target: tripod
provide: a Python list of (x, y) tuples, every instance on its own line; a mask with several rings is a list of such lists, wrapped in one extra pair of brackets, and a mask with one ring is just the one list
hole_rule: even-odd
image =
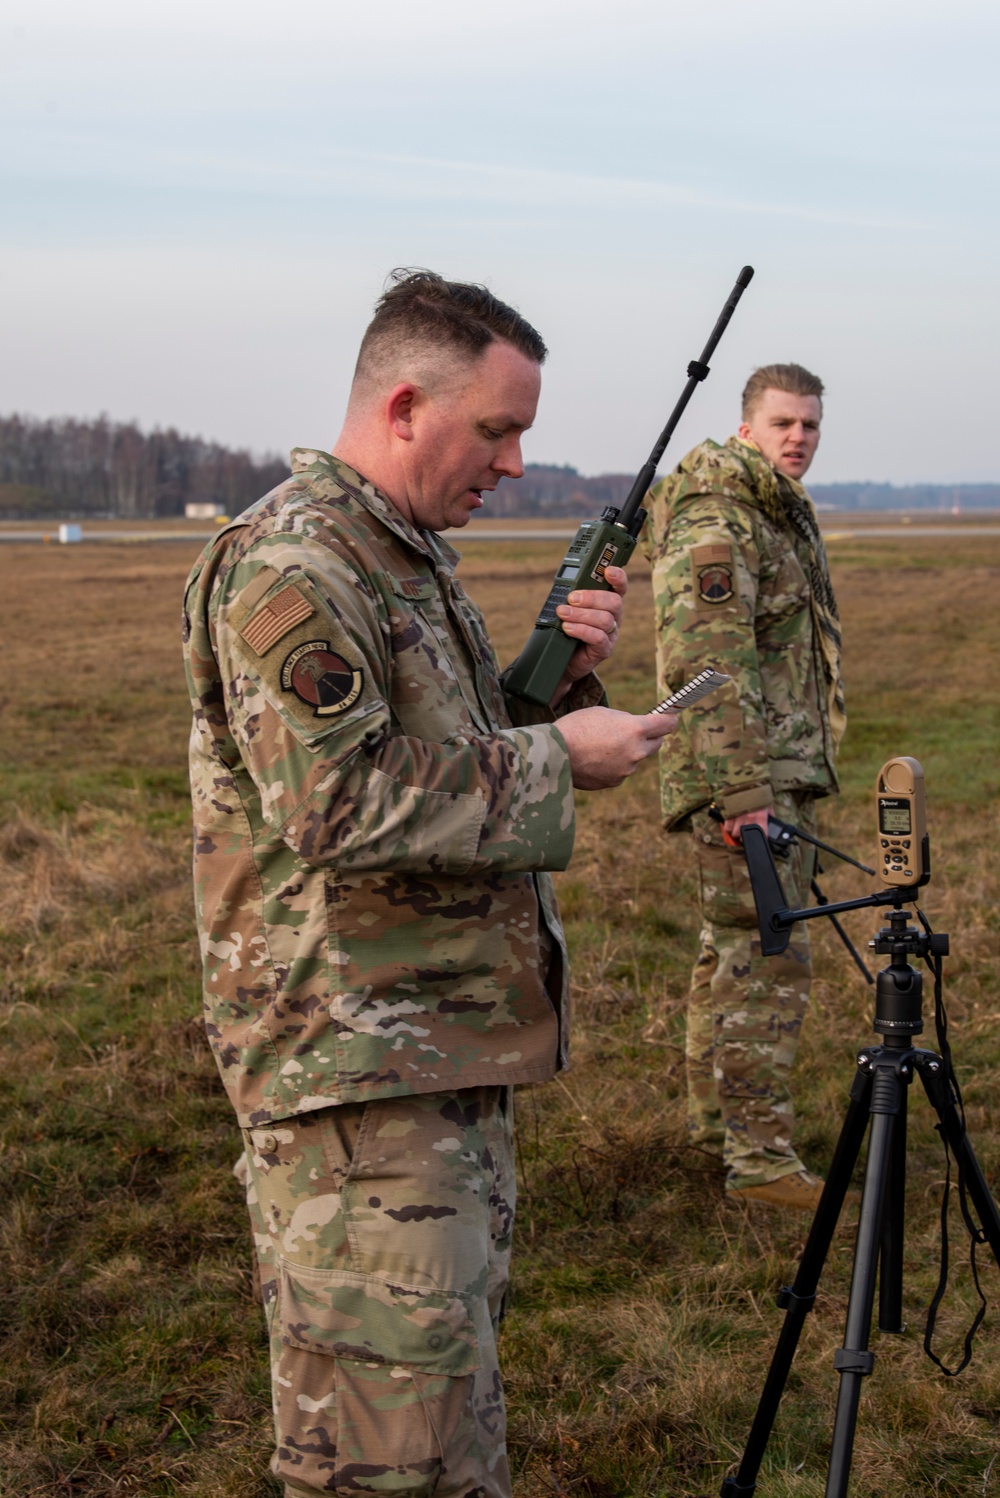
[(833, 1355), (840, 1382), (825, 1498), (846, 1498), (862, 1382), (873, 1371), (874, 1357), (868, 1346), (877, 1279), (879, 1286), (879, 1330), (902, 1331), (902, 1273), (908, 1087), (914, 1075), (919, 1076), (998, 1266), (1000, 1262), (1000, 1217), (966, 1133), (950, 1068), (934, 1052), (913, 1048), (911, 1038), (922, 1030), (922, 975), (908, 963), (908, 956), (947, 955), (948, 936), (926, 934), (909, 925), (901, 904), (912, 892), (896, 889), (814, 910), (787, 910), (763, 831), (746, 827), (743, 836), (757, 903), (764, 954), (782, 950), (794, 921), (867, 905), (895, 905), (874, 943), (875, 951), (891, 955), (891, 963), (877, 975), (874, 1028), (885, 1040), (860, 1052), (848, 1107), (823, 1192), (793, 1285), (780, 1290), (777, 1303), (786, 1313), (738, 1472), (722, 1483), (722, 1498), (752, 1494), (806, 1315), (814, 1303), (819, 1280), (869, 1121), (871, 1125), (843, 1346)]

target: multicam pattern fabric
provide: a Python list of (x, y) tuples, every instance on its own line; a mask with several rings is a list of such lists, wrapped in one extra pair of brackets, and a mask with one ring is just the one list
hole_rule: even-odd
[[(836, 790), (835, 743), (828, 702), (841, 695), (839, 678), (828, 686), (823, 640), (815, 627), (809, 573), (816, 560), (808, 539), (789, 519), (778, 474), (757, 451), (735, 437), (722, 446), (709, 440), (692, 451), (654, 490), (643, 545), (653, 564), (660, 693), (665, 696), (706, 666), (732, 675), (734, 681), (681, 715), (677, 731), (664, 740), (660, 753), (662, 810), (666, 826), (673, 827), (713, 799), (727, 816), (769, 805), (777, 791), (808, 788), (820, 796)], [(810, 503), (801, 485), (794, 485), (796, 503)]]
[(254, 1229), (271, 1344), (276, 1446), (271, 1468), (285, 1483), (286, 1498), (323, 1493), (399, 1495), (403, 1498), (510, 1498), (503, 1398), (497, 1366), (496, 1329), (508, 1277), (515, 1190), (510, 1089), (480, 1088), (449, 1093), (342, 1105), (245, 1131), (247, 1197)]
[[(801, 921), (792, 928), (788, 949), (779, 957), (762, 958), (753, 896), (743, 851), (724, 845), (720, 826), (702, 811), (691, 818), (703, 925), (688, 1001), (686, 1047), (689, 1131), (692, 1142), (722, 1156), (727, 1168), (727, 1188), (736, 1189), (774, 1180), (804, 1168), (792, 1145), (794, 1112), (788, 1079), (807, 1005), (812, 971), (807, 925)], [(815, 868), (814, 849), (799, 841), (778, 864), (783, 889), (792, 909), (811, 903), (810, 884)], [(777, 794), (775, 815), (815, 836), (813, 797), (808, 791)]]
[[(483, 620), (453, 574), (458, 556), (440, 537), (414, 529), (378, 490), (329, 455), (306, 449), (293, 452), (293, 476), (211, 541), (190, 577), (184, 603), (185, 659), (194, 715), (190, 751), (195, 828), (195, 887), (203, 951), (206, 1022), (224, 1082), (244, 1128), (343, 1102), (544, 1079), (564, 1061), (567, 1025), (564, 944), (549, 876), (569, 862), (574, 833), (573, 793), (567, 748), (552, 721), (512, 722)], [(563, 700), (562, 712), (596, 699), (591, 677)]]
[(805, 544), (809, 575), (814, 629), (820, 645), (826, 681), (826, 703), (829, 722), (835, 750), (839, 745), (846, 728), (846, 712), (841, 671), (842, 636), (838, 609), (833, 591), (825, 548), (814, 506), (804, 487), (786, 475), (776, 474), (787, 519)]

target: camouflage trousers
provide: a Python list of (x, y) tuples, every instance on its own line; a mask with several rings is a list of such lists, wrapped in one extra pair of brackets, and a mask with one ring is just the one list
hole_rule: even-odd
[[(812, 971), (806, 923), (794, 926), (788, 948), (781, 957), (761, 957), (754, 902), (743, 851), (724, 844), (721, 827), (705, 811), (693, 814), (692, 829), (699, 875), (702, 931), (688, 999), (686, 1049), (689, 1125), (692, 1142), (721, 1151), (727, 1170), (727, 1188), (734, 1189), (774, 1180), (804, 1168), (792, 1145), (794, 1114), (788, 1080), (807, 1003)], [(786, 896), (793, 907), (811, 903), (810, 884), (815, 868), (815, 849), (800, 841), (777, 865)], [(774, 814), (815, 835), (814, 797), (808, 792), (777, 793)]]
[(289, 1497), (376, 1494), (405, 1498), (510, 1498), (504, 1406), (497, 1364), (496, 1328), (508, 1275), (515, 1196), (511, 1089), (485, 1087), (327, 1108), (245, 1131), (248, 1201), (257, 1249), (271, 1346), (273, 1403), (277, 1446), (271, 1465)]

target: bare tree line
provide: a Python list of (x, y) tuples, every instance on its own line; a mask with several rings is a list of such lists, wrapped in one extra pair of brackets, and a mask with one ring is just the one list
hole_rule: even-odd
[[(135, 423), (114, 422), (105, 416), (89, 421), (70, 418), (40, 419), (16, 414), (0, 418), (0, 518), (18, 519), (36, 516), (152, 518), (183, 514), (187, 502), (217, 503), (228, 515), (236, 515), (288, 476), (287, 463), (276, 455), (253, 456), (250, 452), (178, 433), (174, 428), (143, 433)], [(586, 478), (570, 465), (528, 464), (522, 480), (503, 479), (478, 518), (486, 520), (508, 516), (577, 517), (600, 514), (606, 505), (620, 506), (631, 486), (633, 475), (615, 473)], [(810, 486), (817, 503), (838, 508), (1000, 509), (1000, 486), (993, 484), (895, 486), (876, 482)]]
[(16, 519), (41, 514), (149, 518), (183, 514), (187, 502), (214, 502), (222, 505), (225, 513), (236, 514), (288, 475), (288, 464), (274, 455), (256, 458), (248, 452), (180, 434), (174, 428), (143, 433), (136, 424), (114, 422), (104, 416), (92, 421), (63, 418), (43, 420), (17, 414), (0, 418), (0, 513)]
[[(273, 454), (256, 459), (249, 452), (181, 434), (172, 428), (145, 433), (134, 423), (113, 422), (106, 416), (91, 421), (69, 418), (41, 419), (16, 414), (0, 418), (0, 517), (27, 518), (34, 516), (152, 518), (183, 514), (188, 502), (215, 502), (229, 515), (237, 514), (289, 475), (286, 463)], [(516, 483), (503, 478), (484, 515), (597, 515), (607, 504), (620, 504), (632, 483), (628, 475), (610, 475), (586, 479), (570, 466), (535, 464)]]

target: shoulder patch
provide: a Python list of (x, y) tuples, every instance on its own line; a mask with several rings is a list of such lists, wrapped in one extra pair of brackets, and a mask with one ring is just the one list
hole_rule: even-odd
[(720, 605), (728, 602), (735, 596), (734, 567), (731, 547), (725, 543), (692, 547), (691, 559), (698, 599), (703, 603), (711, 605)]
[(332, 650), (327, 640), (305, 641), (290, 652), (282, 666), (280, 678), (282, 690), (290, 692), (313, 708), (313, 715), (318, 718), (333, 717), (345, 712), (357, 701), (362, 692), (364, 677), (361, 668), (350, 664)]
[(239, 631), (241, 636), (259, 656), (263, 655), (297, 624), (314, 613), (314, 607), (295, 586), (289, 585), (254, 612)]

